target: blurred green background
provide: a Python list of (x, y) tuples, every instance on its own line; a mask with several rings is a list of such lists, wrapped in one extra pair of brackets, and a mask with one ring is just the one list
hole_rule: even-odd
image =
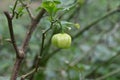
[[(55, 55), (53, 55), (49, 58), (47, 62), (45, 62), (46, 66), (42, 67), (43, 68), (42, 70), (45, 76), (42, 78), (40, 77), (39, 72), (36, 75), (36, 80), (120, 80), (120, 11), (119, 11), (102, 20), (98, 23), (94, 25), (89, 29), (84, 31), (84, 33), (75, 37), (71, 47), (68, 49), (62, 49), (56, 52), (53, 51), (57, 49), (57, 48), (52, 45), (51, 44), (50, 49), (45, 49), (44, 53), (48, 54), (52, 53)], [(72, 28), (72, 30), (68, 32), (71, 36), (73, 36), (78, 32), (82, 30), (93, 21), (98, 19), (110, 11), (116, 8), (120, 5), (120, 0), (77, 0), (81, 2), (78, 2), (72, 9), (65, 13), (58, 13), (63, 15), (61, 19), (75, 23), (79, 23), (81, 27), (78, 30), (74, 28)], [(0, 80), (7, 80), (6, 77), (10, 77), (13, 66), (15, 59), (15, 52), (11, 44), (7, 41), (10, 37), (7, 23), (7, 19), (3, 13), (3, 11), (8, 10), (10, 10), (9, 6), (13, 4), (15, 0), (0, 0), (0, 76), (1, 76)], [(48, 28), (50, 24), (46, 17), (47, 16), (43, 17), (40, 23), (34, 33), (30, 41), (29, 48), (28, 48), (26, 57), (23, 62), (20, 73), (19, 74), (21, 75), (27, 73), (32, 65), (35, 55), (39, 52), (41, 41), (41, 31)], [(13, 20), (13, 24), (15, 33), (15, 37), (17, 42), (17, 45), (20, 46), (25, 36), (26, 32), (28, 28), (27, 26), (30, 22), (30, 20), (26, 12), (25, 12), (23, 16), (21, 18)], [(35, 16), (35, 14), (37, 14), (36, 8), (40, 5), (40, 1), (38, 0), (33, 0), (30, 6), (31, 9)], [(73, 4), (76, 0), (61, 0), (61, 6), (67, 7)], [(47, 34), (47, 38), (45, 41), (47, 46), (47, 43), (52, 33), (52, 31), (51, 31)]]

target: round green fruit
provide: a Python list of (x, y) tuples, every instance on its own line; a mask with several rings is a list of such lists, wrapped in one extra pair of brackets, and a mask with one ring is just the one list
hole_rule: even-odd
[(59, 33), (54, 35), (53, 34), (52, 40), (51, 40), (53, 45), (59, 48), (69, 48), (71, 45), (71, 36), (69, 34), (65, 33)]

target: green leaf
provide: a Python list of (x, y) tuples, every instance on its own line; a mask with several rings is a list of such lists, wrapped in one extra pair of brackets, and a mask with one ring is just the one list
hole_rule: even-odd
[(62, 9), (63, 8), (59, 8), (57, 5), (61, 3), (58, 1), (46, 1), (42, 3), (42, 8), (44, 8), (51, 16), (55, 15), (55, 14), (57, 11)]
[(17, 14), (16, 13), (16, 18), (17, 18), (21, 17), (24, 13), (24, 8), (26, 8), (21, 6), (17, 8), (16, 12)]
[(17, 10), (18, 14), (19, 13), (23, 12), (24, 8), (25, 7), (19, 7)]

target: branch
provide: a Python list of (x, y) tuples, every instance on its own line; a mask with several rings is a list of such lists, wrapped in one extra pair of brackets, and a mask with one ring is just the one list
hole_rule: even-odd
[(50, 35), (50, 38), (48, 39), (46, 44), (44, 48), (45, 49), (43, 55), (45, 53), (47, 55), (51, 46), (51, 39), (54, 33), (53, 31)]
[[(25, 56), (25, 52), (29, 43), (30, 40), (33, 32), (37, 26), (37, 25), (41, 19), (43, 15), (45, 12), (45, 10), (43, 8), (36, 17), (36, 18), (32, 20), (31, 25), (30, 23), (29, 28), (24, 41), (23, 42), (21, 50), (22, 52), (23, 50), (24, 54)], [(21, 78), (21, 80), (24, 80), (24, 78)]]
[(20, 71), (20, 67), (22, 60), (22, 58), (16, 58), (16, 59), (12, 73), (11, 79), (9, 80), (16, 80), (18, 75), (19, 69)]
[(46, 10), (42, 9), (34, 20), (33, 19), (30, 25), (29, 24), (29, 29), (27, 33), (24, 41), (23, 42), (22, 47), (23, 51), (25, 51), (27, 47), (33, 32), (37, 26), (37, 25), (41, 19), (43, 15), (45, 12), (45, 11)]
[(26, 9), (32, 21), (34, 19), (33, 15), (28, 6), (27, 5)]
[[(37, 25), (45, 12), (45, 11), (43, 8), (39, 13), (34, 20), (33, 19), (29, 27), (28, 33), (26, 35), (25, 39), (23, 43), (22, 48), (21, 50), (18, 50), (14, 36), (13, 25), (12, 24), (12, 20), (14, 16), (14, 12), (11, 17), (9, 13), (5, 11), (4, 14), (6, 15), (8, 22), (9, 29), (10, 33), (11, 40), (14, 48), (16, 52), (16, 61), (14, 65), (13, 72), (12, 73), (11, 80), (16, 80), (20, 67), (21, 63), (24, 58), (25, 53), (23, 52), (25, 51), (28, 44), (30, 40), (32, 34)], [(14, 11), (16, 7), (17, 3), (16, 1), (13, 11)]]
[(37, 68), (38, 70), (40, 60), (43, 56), (44, 45), (45, 37), (46, 33), (51, 29), (53, 25), (56, 21), (52, 21), (50, 27), (42, 33), (42, 40), (41, 44), (42, 42), (41, 46), (40, 53), (38, 57), (37, 56), (36, 66), (35, 67), (37, 72)]
[(23, 57), (24, 59), (24, 54), (22, 50), (19, 50), (16, 44), (15, 37), (14, 39), (14, 34), (12, 22), (13, 16), (9, 16), (11, 15), (9, 13), (5, 11), (4, 14), (6, 15), (8, 22), (9, 31), (10, 33), (11, 41), (16, 53), (16, 59), (12, 73), (11, 78), (10, 80), (16, 80), (20, 67)]
[(106, 18), (107, 18), (117, 12), (119, 12), (119, 8), (115, 8), (117, 9), (112, 10), (101, 17), (96, 20), (92, 22), (88, 25), (82, 30), (78, 32), (78, 33), (73, 36), (73, 39), (83, 34), (83, 33), (91, 28), (99, 22)]
[[(8, 22), (9, 31), (10, 33), (11, 41), (16, 53), (16, 61), (14, 67), (13, 72), (12, 76), (13, 74), (12, 78), (14, 78), (15, 78), (18, 72), (20, 66), (21, 60), (24, 56), (23, 51), (18, 49), (18, 47), (17, 47), (15, 38), (13, 29), (12, 20), (13, 19), (12, 16), (11, 17), (9, 13), (5, 11), (4, 14), (6, 15)], [(12, 80), (14, 79), (10, 79)]]
[(40, 60), (43, 56), (44, 44), (45, 39), (45, 35), (52, 27), (54, 23), (55, 22), (51, 22), (51, 24), (49, 28), (42, 33), (42, 40), (41, 44), (42, 42), (41, 46), (40, 53), (37, 60), (36, 67), (36, 71), (38, 69)]
[(43, 32), (42, 37), (42, 43), (40, 51), (40, 56), (44, 55), (43, 54), (43, 51), (44, 47), (42, 46), (44, 46), (45, 34), (51, 29), (53, 25), (56, 21), (52, 21), (54, 22), (51, 22), (50, 28), (49, 28), (45, 31)]
[[(23, 40), (22, 48), (19, 50), (16, 44), (15, 38), (14, 37), (14, 33), (13, 29), (12, 20), (13, 19), (15, 15), (15, 11), (17, 4), (18, 0), (16, 0), (15, 4), (12, 11), (12, 15), (11, 15), (7, 12), (5, 10), (4, 14), (6, 15), (8, 22), (9, 29), (11, 40), (11, 41), (16, 52), (16, 59), (12, 73), (11, 79), (9, 80), (16, 80), (17, 78), (18, 73), (20, 69), (21, 63), (24, 58), (25, 52), (26, 49), (30, 40), (31, 36), (33, 32), (37, 26), (37, 25), (45, 12), (45, 11), (43, 8), (36, 17), (36, 18), (32, 20), (30, 26), (29, 24), (29, 29), (27, 33), (24, 42)], [(30, 16), (31, 16), (30, 11), (27, 9)]]
[(13, 46), (15, 50), (17, 58), (18, 56), (19, 58), (19, 51), (17, 47), (15, 37), (14, 39), (14, 34), (12, 22), (12, 18), (9, 13), (5, 11), (4, 13), (6, 16), (7, 17), (9, 30), (12, 43)]

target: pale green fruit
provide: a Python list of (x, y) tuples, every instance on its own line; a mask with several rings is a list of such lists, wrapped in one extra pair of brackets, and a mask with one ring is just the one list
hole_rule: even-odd
[(53, 34), (52, 40), (51, 40), (53, 45), (59, 48), (69, 48), (71, 45), (71, 36), (69, 34), (65, 33), (59, 33), (54, 35)]

